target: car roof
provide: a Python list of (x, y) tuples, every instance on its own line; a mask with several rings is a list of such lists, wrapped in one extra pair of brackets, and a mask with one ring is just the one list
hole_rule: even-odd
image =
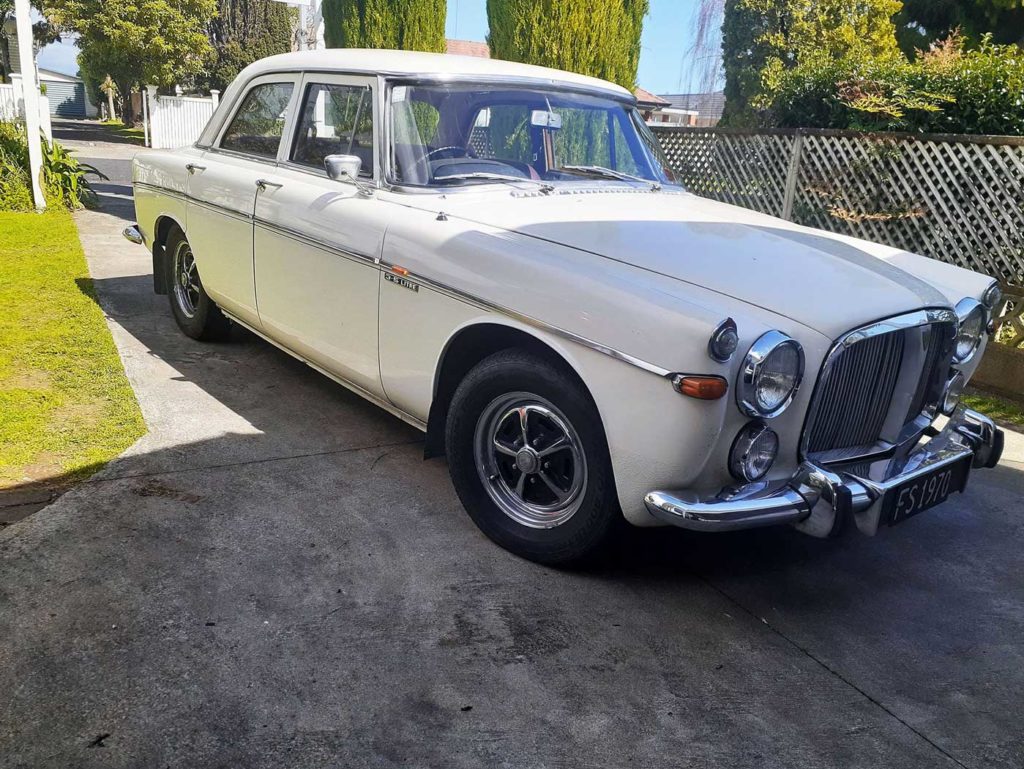
[(601, 79), (544, 67), (480, 57), (398, 50), (374, 49), (323, 49), (282, 54), (264, 58), (247, 67), (244, 73), (247, 79), (267, 73), (282, 71), (337, 71), (399, 77), (436, 76), (454, 76), (519, 79), (528, 79), (546, 83), (602, 90), (619, 97), (633, 98), (632, 94), (625, 88)]

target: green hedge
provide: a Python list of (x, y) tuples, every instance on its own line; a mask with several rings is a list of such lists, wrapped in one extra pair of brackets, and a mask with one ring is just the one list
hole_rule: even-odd
[(1015, 45), (999, 46), (986, 39), (978, 49), (966, 50), (961, 39), (954, 38), (911, 62), (900, 60), (885, 62), (866, 60), (814, 61), (802, 64), (782, 75), (778, 88), (766, 96), (762, 120), (767, 126), (967, 134), (1024, 135), (1024, 51)]

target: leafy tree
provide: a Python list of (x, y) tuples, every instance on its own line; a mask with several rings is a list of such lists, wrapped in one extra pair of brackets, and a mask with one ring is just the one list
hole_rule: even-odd
[(765, 95), (778, 88), (784, 73), (802, 63), (835, 61), (843, 59), (893, 61), (900, 57), (893, 16), (902, 9), (901, 0), (726, 0), (722, 33), (727, 104), (723, 122), (741, 125), (756, 122), (757, 110), (765, 106)]
[(722, 28), (722, 43), (726, 103), (722, 124), (746, 125), (755, 121), (753, 103), (762, 90), (762, 74), (774, 61), (784, 68), (795, 64), (795, 53), (789, 49), (789, 36), (796, 22), (800, 0), (726, 0)]
[(992, 33), (994, 42), (1024, 44), (1024, 0), (904, 0), (904, 8), (896, 19), (901, 47), (908, 56), (914, 56), (916, 50), (927, 50), (932, 43), (945, 39), (955, 30), (960, 29), (970, 44), (977, 45), (985, 34)]
[(553, 67), (609, 80), (630, 89), (635, 88), (643, 21), (649, 6), (648, 0), (516, 0), (487, 0), (487, 10), (490, 29), (488, 40), (492, 55), (497, 58)]
[(209, 22), (207, 33), (215, 52), (213, 61), (200, 81), (203, 88), (223, 90), (247, 64), (269, 56), (291, 51), (293, 12), (287, 5), (269, 0), (218, 0), (218, 15)]
[[(44, 19), (33, 24), (33, 35), (35, 44), (40, 47), (59, 39), (57, 31)], [(8, 79), (13, 70), (10, 47), (5, 35), (0, 34), (0, 83)], [(14, 0), (0, 0), (0, 30), (8, 20), (14, 18)]]
[(377, 48), (445, 52), (446, 0), (324, 0), (322, 5), (326, 47), (331, 48)]
[(116, 84), (125, 124), (133, 122), (130, 98), (132, 90), (147, 84), (167, 88), (177, 84), (190, 85), (212, 58), (213, 51), (206, 34), (206, 27), (217, 11), (216, 0), (44, 0), (43, 7), (47, 18), (60, 29), (77, 33), (80, 51), (79, 64), (95, 78), (109, 74)]

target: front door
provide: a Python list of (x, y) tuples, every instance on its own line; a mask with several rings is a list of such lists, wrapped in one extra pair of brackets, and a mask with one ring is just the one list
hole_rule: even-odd
[(220, 138), (199, 160), (189, 166), (186, 229), (203, 285), (209, 295), (223, 309), (251, 326), (259, 327), (253, 268), (253, 211), (258, 187), (257, 182), (275, 168), (278, 152), (298, 78), (292, 75), (276, 75), (257, 79), (243, 98)]
[[(307, 75), (302, 83), (294, 131), (281, 163), (259, 191), (255, 203), (254, 256), (255, 281), (260, 320), (266, 333), (314, 364), (377, 396), (382, 396), (377, 350), (378, 260), (386, 227), (377, 199), (364, 191), (374, 186), (376, 175), (375, 123), (377, 119), (375, 79), (317, 74)], [(324, 169), (324, 157), (334, 154), (355, 155), (362, 161), (361, 182), (330, 180)]]

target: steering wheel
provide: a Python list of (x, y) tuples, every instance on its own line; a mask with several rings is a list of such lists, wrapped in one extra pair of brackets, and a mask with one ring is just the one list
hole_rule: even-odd
[(434, 157), (443, 153), (447, 153), (447, 157), (442, 159), (473, 158), (479, 157), (469, 148), (451, 145), (438, 148), (427, 152), (415, 161), (414, 168), (418, 168), (422, 165), (425, 169), (429, 169), (429, 166), (433, 159), (439, 159)]
[[(422, 160), (426, 162), (433, 160), (435, 155), (439, 155), (442, 153), (448, 153), (446, 157), (450, 159), (454, 159), (460, 157), (476, 157), (476, 154), (469, 148), (457, 146), (445, 146), (430, 151), (426, 153)], [(455, 152), (459, 152), (459, 155), (453, 154)]]

